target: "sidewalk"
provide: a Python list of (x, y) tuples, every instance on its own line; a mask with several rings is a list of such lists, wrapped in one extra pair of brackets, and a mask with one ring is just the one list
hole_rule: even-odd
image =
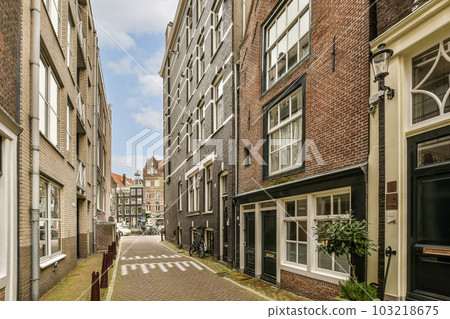
[[(200, 259), (195, 253), (191, 258), (194, 258), (196, 261), (205, 265), (212, 269), (217, 275), (232, 281), (237, 284), (242, 286), (247, 289), (255, 291), (259, 294), (270, 300), (281, 301), (308, 301), (309, 299), (294, 294), (285, 290), (276, 287), (269, 283), (238, 272), (230, 269), (224, 265), (213, 260), (212, 257)], [(174, 251), (178, 254), (186, 256), (189, 256), (188, 251), (179, 248), (175, 245), (165, 240), (162, 244)]]
[[(102, 265), (102, 254), (98, 253), (90, 256), (77, 265), (68, 275), (41, 297), (40, 301), (90, 301), (91, 295), (91, 288), (92, 274), (96, 269), (100, 274)], [(108, 289), (100, 289), (101, 293), (101, 300), (105, 300), (107, 295)], [(108, 277), (110, 283), (113, 272), (113, 266), (109, 271)]]

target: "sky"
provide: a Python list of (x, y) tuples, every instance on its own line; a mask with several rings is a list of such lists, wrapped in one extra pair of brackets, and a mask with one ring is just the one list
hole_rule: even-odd
[(124, 173), (131, 177), (138, 170), (142, 171), (145, 158), (153, 155), (162, 159), (162, 130), (163, 124), (162, 107), (162, 79), (158, 74), (161, 66), (165, 48), (165, 32), (167, 24), (173, 20), (178, 0), (91, 0), (95, 26), (99, 40), (100, 54), (108, 103), (112, 104), (112, 171), (120, 175)]

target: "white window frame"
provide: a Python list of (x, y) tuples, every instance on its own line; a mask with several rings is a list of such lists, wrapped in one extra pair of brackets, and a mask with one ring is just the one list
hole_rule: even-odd
[(44, 0), (44, 3), (46, 7), (53, 28), (58, 38), (60, 37), (61, 16), (61, 7), (62, 7), (59, 0)]
[(182, 189), (182, 184), (181, 180), (178, 184), (178, 198), (177, 205), (178, 211), (182, 211), (182, 198), (183, 194)]
[(199, 208), (199, 172), (197, 171), (191, 175), (187, 178), (188, 182), (188, 211), (189, 213), (198, 212)]
[(225, 120), (224, 117), (223, 93), (224, 81), (223, 83), (223, 78), (220, 78), (215, 84), (213, 87), (214, 97), (214, 131), (217, 131), (223, 124)]
[[(39, 237), (41, 246), (42, 237), (41, 236), (41, 225), (43, 225), (47, 222), (46, 229), (44, 225), (46, 252), (46, 253), (40, 257), (40, 262), (42, 263), (49, 259), (52, 259), (54, 256), (62, 254), (62, 204), (61, 200), (62, 196), (62, 192), (61, 187), (50, 181), (41, 177), (40, 180), (40, 188), (42, 184), (45, 185), (45, 195), (44, 201), (46, 202), (41, 202), (42, 197), (40, 193), (40, 219), (39, 217), (40, 232)], [(52, 205), (50, 193), (51, 188), (57, 189), (58, 195), (58, 212), (59, 218), (55, 218), (51, 216), (51, 205)], [(59, 231), (59, 245), (60, 249), (56, 251), (52, 251), (52, 222), (57, 222), (59, 225), (58, 233)], [(43, 211), (45, 211), (47, 216), (45, 217), (41, 217)], [(41, 247), (40, 248), (40, 255), (41, 253)], [(44, 207), (41, 205), (45, 205)]]
[(205, 71), (205, 53), (206, 49), (205, 44), (205, 37), (203, 33), (204, 32), (202, 32), (199, 38), (198, 44), (197, 47), (197, 56), (198, 60), (197, 69), (197, 82), (199, 83), (202, 78), (203, 78)]
[[(265, 37), (265, 44), (264, 51), (265, 61), (264, 70), (266, 81), (266, 89), (273, 87), (277, 82), (308, 57), (310, 52), (310, 1), (306, 0), (293, 0), (286, 1), (277, 14), (267, 22), (263, 28)], [(289, 52), (295, 52), (296, 62), (289, 65)], [(275, 77), (272, 82), (270, 75), (273, 69)], [(296, 46), (296, 52), (291, 50)], [(291, 16), (292, 13), (298, 14)], [(295, 32), (295, 26), (298, 28)], [(280, 66), (284, 63), (284, 67)], [(284, 68), (284, 72), (280, 72)], [(290, 37), (294, 38), (291, 41)]]
[(206, 139), (206, 124), (205, 120), (206, 116), (206, 110), (205, 103), (204, 99), (202, 99), (199, 104), (198, 110), (199, 118), (199, 140), (204, 141), (202, 140)]
[(187, 73), (187, 101), (189, 101), (193, 94), (194, 89), (194, 85), (193, 80), (194, 80), (193, 71), (193, 60), (191, 56), (188, 61), (186, 73)]
[[(281, 199), (280, 204), (282, 208), (281, 233), (280, 255), (281, 257), (280, 261), (281, 269), (288, 270), (300, 274), (315, 278), (334, 282), (337, 280), (345, 280), (349, 278), (349, 275), (343, 272), (339, 272), (318, 267), (318, 257), (317, 246), (320, 244), (316, 242), (314, 234), (314, 229), (319, 221), (329, 220), (329, 218), (350, 218), (350, 214), (317, 215), (317, 198), (331, 196), (331, 210), (333, 210), (333, 196), (349, 194), (350, 211), (351, 209), (351, 187), (342, 187), (344, 188), (335, 189), (321, 192), (305, 194)], [(286, 255), (287, 251), (286, 239), (287, 233), (287, 222), (296, 221), (304, 221), (307, 220), (307, 265), (289, 262)], [(300, 200), (307, 198), (307, 217), (287, 217), (285, 213), (287, 202)], [(332, 255), (332, 265), (334, 268), (334, 259)], [(345, 266), (349, 265), (345, 259)]]
[(193, 120), (191, 119), (190, 118), (187, 124), (186, 129), (187, 139), (186, 137), (187, 145), (187, 154), (190, 154), (193, 150), (194, 135), (193, 124)]
[(197, 9), (197, 21), (199, 21), (204, 10), (206, 3), (207, 0), (197, 0), (197, 5), (196, 3)]
[[(42, 55), (40, 61), (40, 86), (39, 91), (40, 97), (39, 101), (40, 117), (40, 130), (57, 149), (60, 149), (60, 113), (61, 96), (59, 84), (51, 68)], [(50, 126), (52, 121), (56, 121), (56, 127)], [(56, 92), (52, 91), (56, 88)], [(56, 101), (52, 100), (56, 97)]]
[(214, 53), (215, 53), (224, 39), (224, 29), (223, 8), (223, 2), (222, 0), (217, 3), (215, 8), (214, 9), (214, 24), (213, 37), (214, 49)]
[(67, 67), (69, 68), (70, 74), (72, 71), (72, 64), (74, 60), (74, 57), (72, 48), (73, 32), (74, 28), (71, 16), (71, 14), (70, 13), (67, 22), (67, 48), (66, 57)]
[(205, 195), (205, 211), (208, 212), (212, 212), (213, 208), (212, 200), (213, 198), (213, 168), (212, 163), (210, 163), (205, 166)]
[[(440, 40), (438, 43), (423, 51), (410, 57), (408, 65), (409, 65), (409, 71), (411, 75), (410, 100), (408, 114), (409, 112), (409, 127), (414, 128), (423, 126), (442, 121), (450, 118), (450, 112), (445, 113), (445, 104), (450, 98), (450, 86), (447, 90), (442, 101), (432, 92), (420, 89), (421, 87), (428, 79), (435, 69), (439, 61), (436, 61), (443, 59), (450, 62), (450, 52), (445, 49), (445, 43), (450, 51), (450, 43), (448, 35), (446, 38)], [(421, 94), (426, 95), (436, 102), (439, 114), (433, 117), (413, 123), (413, 100), (414, 102), (413, 94)], [(438, 54), (436, 59), (435, 59), (431, 68), (428, 72), (416, 86), (413, 86), (413, 69), (414, 65), (413, 60), (427, 53), (430, 54), (429, 50), (433, 49), (438, 44)], [(449, 78), (450, 74), (448, 74)]]
[[(303, 138), (303, 85), (300, 88), (278, 103), (268, 111), (267, 118), (267, 125), (268, 131), (267, 135), (269, 143), (268, 153), (269, 175), (272, 175), (291, 170), (302, 166), (303, 162), (302, 148)], [(282, 168), (281, 151), (290, 149), (290, 162), (287, 166)], [(285, 102), (289, 102), (289, 116), (285, 119), (281, 121), (281, 107)], [(289, 137), (285, 143), (281, 136), (281, 130), (287, 127), (289, 125)], [(272, 156), (278, 153), (278, 170), (272, 170)], [(292, 101), (295, 95), (297, 98), (297, 109), (296, 113), (292, 114)], [(298, 139), (293, 138), (293, 127), (296, 120), (298, 124)], [(271, 117), (275, 110), (277, 112), (276, 125), (271, 128)], [(293, 149), (297, 145), (298, 156), (295, 161)]]
[(66, 118), (66, 155), (70, 162), (71, 160), (72, 162), (72, 152), (73, 146), (72, 148), (73, 140), (73, 131), (72, 126), (73, 128), (73, 117), (74, 111), (73, 107), (69, 104), (67, 104), (66, 113), (67, 111)]

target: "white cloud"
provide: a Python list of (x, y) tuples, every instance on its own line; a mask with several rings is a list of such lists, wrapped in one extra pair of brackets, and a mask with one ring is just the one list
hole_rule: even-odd
[[(173, 20), (176, 11), (178, 0), (128, 0), (124, 2), (123, 0), (94, 0), (92, 4), (97, 29), (105, 28), (123, 46), (128, 49), (137, 45), (130, 34), (153, 34), (164, 33), (168, 23)], [(104, 32), (98, 32), (103, 44), (117, 46), (108, 37)]]
[(144, 97), (157, 96), (162, 96), (163, 90), (163, 81), (161, 77), (157, 74), (143, 75), (142, 74), (138, 76), (138, 88), (140, 92)]
[(136, 121), (136, 122), (144, 127), (149, 128), (158, 132), (162, 132), (162, 127), (163, 117), (161, 112), (154, 109), (150, 106), (146, 106), (148, 107), (139, 107), (139, 110), (131, 113), (132, 118)]

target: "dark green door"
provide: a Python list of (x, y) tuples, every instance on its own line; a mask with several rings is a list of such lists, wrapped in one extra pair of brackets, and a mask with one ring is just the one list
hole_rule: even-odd
[(411, 144), (409, 142), (410, 166), (409, 213), (409, 252), (408, 292), (407, 299), (414, 300), (450, 300), (450, 166), (449, 162), (450, 144), (443, 143), (442, 139), (435, 139)]
[(255, 274), (255, 213), (246, 213), (244, 219), (244, 247), (245, 261), (244, 272), (249, 275), (254, 276)]
[(272, 210), (268, 211), (264, 211), (262, 214), (262, 237), (263, 241), (262, 250), (262, 274), (261, 278), (272, 283), (276, 283), (276, 259), (277, 255), (276, 248), (276, 210)]

